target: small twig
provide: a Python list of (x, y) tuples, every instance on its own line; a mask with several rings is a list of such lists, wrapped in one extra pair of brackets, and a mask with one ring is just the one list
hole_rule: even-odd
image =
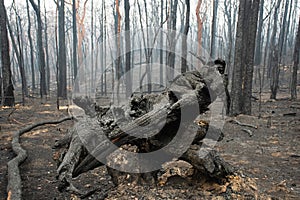
[(20, 122), (15, 119), (11, 119), (9, 120), (23, 126), (27, 124), (25, 124)]
[(243, 126), (244, 126), (257, 129), (258, 127), (254, 125), (250, 124), (243, 123), (238, 121), (238, 120), (233, 119), (228, 122), (231, 122), (238, 125)]
[(13, 114), (16, 109), (15, 106), (8, 115), (7, 120), (8, 122), (10, 117), (12, 114)]
[(251, 137), (253, 136), (253, 132), (251, 130), (247, 129), (243, 129), (241, 130), (249, 134), (250, 138)]

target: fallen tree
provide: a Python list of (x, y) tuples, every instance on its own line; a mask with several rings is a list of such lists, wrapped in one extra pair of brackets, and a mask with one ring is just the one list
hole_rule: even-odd
[(12, 148), (16, 156), (11, 160), (7, 163), (8, 173), (8, 184), (7, 188), (8, 196), (8, 200), (12, 199), (15, 200), (21, 200), (22, 198), (22, 186), (19, 165), (26, 160), (27, 156), (27, 154), (26, 150), (22, 148), (20, 142), (20, 138), (24, 133), (28, 132), (37, 127), (42, 126), (48, 124), (58, 124), (65, 121), (70, 120), (73, 118), (71, 117), (64, 117), (64, 118), (57, 120), (45, 121), (33, 124), (26, 127), (18, 131), (13, 134), (12, 144)]
[[(221, 135), (221, 131), (218, 127), (210, 126), (207, 115), (210, 111), (209, 107), (217, 97), (224, 94), (224, 88), (222, 76), (218, 71), (223, 70), (221, 65), (216, 65), (208, 68), (204, 79), (199, 71), (194, 71), (185, 73), (175, 78), (171, 86), (159, 94), (136, 94), (132, 96), (127, 106), (103, 107), (98, 106), (96, 102), (88, 98), (78, 98), (74, 99), (75, 104), (83, 109), (82, 113), (76, 117), (78, 121), (67, 137), (64, 141), (69, 141), (69, 147), (58, 168), (58, 179), (61, 181), (60, 190), (71, 190), (75, 192), (80, 193), (72, 184), (72, 178), (76, 177), (81, 174), (104, 164), (107, 165), (113, 177), (116, 170), (111, 170), (111, 168), (119, 170), (116, 171), (129, 171), (125, 169), (135, 167), (135, 173), (150, 172), (149, 165), (162, 165), (167, 157), (170, 161), (175, 158), (184, 160), (192, 164), (195, 169), (199, 172), (220, 180), (233, 172), (232, 167), (221, 159), (208, 143), (203, 140), (207, 135), (209, 129), (213, 134), (208, 137), (213, 140), (218, 140)], [(132, 152), (148, 153), (163, 149), (160, 153), (164, 155), (156, 157), (150, 161), (141, 159), (137, 157), (130, 158), (122, 149), (128, 149), (128, 144)]]

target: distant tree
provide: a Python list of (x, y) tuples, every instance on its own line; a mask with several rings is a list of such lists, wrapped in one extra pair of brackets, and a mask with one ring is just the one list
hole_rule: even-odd
[(238, 20), (236, 36), (235, 58), (232, 81), (230, 115), (247, 114), (251, 114), (251, 106), (252, 86), (253, 72), (254, 58), (255, 44), (258, 16), (259, 6), (260, 0), (255, 0), (251, 1), (247, 0), (240, 0)]
[(35, 12), (37, 20), (37, 40), (38, 52), (37, 50), (38, 55), (38, 59), (40, 74), (40, 94), (42, 99), (44, 95), (47, 95), (46, 79), (45, 64), (46, 66), (45, 60), (45, 56), (43, 44), (42, 24), (42, 23), (40, 7), (40, 0), (38, 0), (38, 4), (35, 3), (34, 0), (29, 0)]
[(10, 62), (9, 47), (8, 35), (6, 26), (7, 20), (6, 11), (4, 3), (4, 0), (0, 0), (0, 45), (1, 55), (2, 75), (2, 85), (3, 89), (2, 104), (5, 106), (14, 106), (15, 101), (14, 96), (14, 88), (12, 82), (12, 78)]
[(300, 18), (299, 16), (298, 29), (296, 36), (296, 41), (294, 51), (294, 55), (293, 59), (294, 61), (293, 70), (291, 86), (291, 99), (293, 100), (297, 99), (297, 75), (299, 64), (299, 60), (300, 38)]

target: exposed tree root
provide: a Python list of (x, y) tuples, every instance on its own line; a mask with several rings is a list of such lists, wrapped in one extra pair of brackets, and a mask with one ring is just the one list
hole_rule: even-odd
[(9, 195), (8, 196), (8, 200), (21, 200), (22, 198), (22, 187), (19, 166), (22, 162), (24, 162), (27, 157), (27, 152), (21, 147), (20, 142), (20, 136), (21, 136), (25, 133), (37, 127), (48, 124), (58, 124), (65, 121), (70, 120), (73, 118), (71, 117), (65, 117), (59, 120), (47, 121), (46, 121), (33, 124), (26, 127), (18, 131), (13, 134), (12, 144), (12, 148), (14, 152), (17, 156), (11, 160), (7, 163), (8, 171), (8, 182), (7, 191)]

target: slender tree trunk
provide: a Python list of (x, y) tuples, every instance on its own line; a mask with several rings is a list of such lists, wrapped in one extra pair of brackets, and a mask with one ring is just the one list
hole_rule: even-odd
[(200, 57), (201, 56), (202, 40), (203, 23), (202, 18), (201, 20), (200, 12), (202, 1), (203, 0), (198, 0), (197, 6), (196, 9), (197, 25), (198, 30), (197, 31), (197, 42), (198, 40), (197, 53)]
[(261, 49), (262, 49), (262, 31), (263, 25), (264, 9), (264, 1), (266, 0), (261, 0), (260, 4), (259, 17), (258, 27), (257, 31), (256, 44), (255, 55), (255, 59), (254, 64), (257, 66), (261, 64), (262, 53)]
[(185, 22), (183, 35), (182, 40), (182, 50), (181, 67), (181, 73), (182, 73), (186, 72), (188, 67), (187, 64), (187, 41), (188, 35), (190, 24), (190, 0), (187, 0), (185, 1), (187, 9), (186, 10)]
[(76, 4), (76, 0), (73, 0), (72, 3), (72, 21), (73, 29), (72, 33), (73, 41), (73, 57), (72, 55), (73, 63), (74, 76), (73, 80), (75, 91), (79, 91), (79, 86), (77, 81), (76, 81), (78, 73), (77, 56), (77, 46), (78, 42), (77, 37), (77, 24), (76, 11), (77, 13)]
[(29, 8), (29, 4), (28, 0), (26, 0), (27, 9), (28, 25), (28, 29), (27, 33), (30, 47), (30, 58), (31, 72), (31, 76), (32, 84), (31, 82), (32, 88), (33, 92), (36, 88), (35, 83), (35, 68), (33, 49), (34, 48), (33, 45), (31, 34), (31, 21)]
[(130, 7), (129, 0), (124, 0), (125, 18), (125, 43), (126, 59), (125, 63), (126, 81), (126, 97), (130, 97), (130, 96), (132, 93), (132, 79), (130, 70), (131, 68), (131, 45), (130, 26), (130, 16), (129, 18), (130, 11)]
[(22, 100), (23, 106), (25, 103), (25, 96), (27, 93), (26, 79), (24, 67), (24, 61), (22, 49), (21, 47), (20, 32), (19, 30), (20, 28), (18, 21), (19, 21), (17, 12), (16, 11), (17, 19), (16, 17), (17, 25), (17, 36), (18, 46), (17, 44), (14, 37), (12, 29), (8, 21), (6, 22), (9, 32), (14, 51), (16, 54), (18, 65), (16, 66), (19, 66), (19, 72), (21, 77), (22, 89)]
[(18, 49), (15, 50), (18, 51), (19, 51), (19, 56), (18, 60), (21, 77), (22, 85), (22, 101), (23, 107), (25, 104), (25, 96), (28, 96), (27, 84), (26, 77), (25, 69), (24, 64), (23, 45), (22, 44), (23, 42), (22, 37), (23, 33), (20, 16), (16, 13), (17, 15), (17, 33)]
[(40, 0), (38, 0), (38, 5), (33, 1), (35, 0), (29, 0), (36, 14), (37, 20), (38, 29), (37, 32), (37, 37), (38, 55), (39, 61), (40, 79), (40, 94), (42, 99), (44, 95), (47, 95), (46, 83), (45, 62), (45, 57), (43, 45), (42, 26), (42, 22), (40, 8)]
[(66, 55), (65, 36), (65, 14), (64, 4), (65, 4), (64, 0), (59, 0), (58, 5), (58, 19), (59, 17), (58, 24), (59, 22), (58, 29), (59, 40), (58, 59), (59, 77), (58, 92), (58, 96), (63, 98), (67, 98), (67, 80), (66, 72), (67, 74), (66, 65)]
[(117, 102), (121, 101), (120, 100), (120, 87), (121, 69), (121, 40), (120, 36), (121, 28), (121, 16), (119, 6), (119, 0), (116, 0), (116, 6), (117, 24), (117, 59), (116, 66), (117, 84)]
[[(164, 53), (163, 48), (163, 31), (161, 31), (160, 34), (160, 85), (162, 86), (164, 85), (163, 78), (164, 77), (163, 74), (163, 57)], [(160, 19), (161, 24), (163, 24), (164, 8), (164, 2), (165, 1), (161, 0), (161, 4), (160, 6), (161, 8), (160, 13), (161, 11), (160, 15), (161, 19)]]
[(3, 89), (2, 104), (5, 106), (14, 106), (15, 101), (14, 96), (14, 88), (12, 82), (12, 78), (10, 62), (9, 47), (8, 35), (6, 26), (7, 20), (6, 12), (4, 2), (4, 0), (0, 0), (0, 46), (1, 54), (2, 74), (2, 85)]
[(217, 24), (218, 7), (218, 0), (213, 0), (213, 16), (212, 21), (211, 38), (211, 48), (210, 57), (213, 59), (217, 58), (216, 57), (216, 40)]
[(44, 7), (45, 11), (44, 20), (45, 21), (44, 24), (45, 30), (44, 28), (45, 38), (45, 56), (46, 62), (45, 60), (46, 66), (45, 65), (46, 69), (46, 83), (47, 91), (50, 92), (50, 80), (51, 82), (50, 77), (51, 77), (50, 74), (49, 58), (49, 54), (48, 39), (48, 27), (47, 16), (46, 5), (46, 1), (44, 1)]
[(94, 90), (94, 72), (95, 74), (94, 69), (95, 65), (94, 64), (94, 2), (95, 1), (91, 0), (91, 54), (90, 52), (91, 58), (91, 77), (90, 75), (91, 81), (91, 88), (93, 92)]
[(277, 4), (275, 8), (274, 15), (273, 32), (272, 32), (269, 56), (269, 68), (271, 71), (271, 77), (270, 84), (271, 94), (270, 99), (276, 99), (278, 89), (279, 77), (280, 70), (279, 65), (279, 57), (278, 59), (279, 53), (279, 47), (277, 43), (276, 45), (277, 24), (278, 18), (278, 11), (282, 0), (278, 0)]
[(178, 0), (174, 0), (173, 4), (171, 7), (171, 16), (170, 20), (171, 26), (171, 33), (169, 34), (170, 42), (170, 47), (168, 55), (168, 66), (170, 69), (168, 73), (167, 74), (167, 81), (170, 81), (174, 79), (175, 61), (175, 57), (176, 39), (176, 30), (177, 18), (177, 14)]
[(294, 61), (293, 70), (291, 86), (291, 98), (292, 100), (296, 100), (297, 98), (297, 75), (299, 63), (299, 57), (300, 39), (300, 18), (299, 16), (298, 29), (296, 37), (296, 41), (294, 51)]

